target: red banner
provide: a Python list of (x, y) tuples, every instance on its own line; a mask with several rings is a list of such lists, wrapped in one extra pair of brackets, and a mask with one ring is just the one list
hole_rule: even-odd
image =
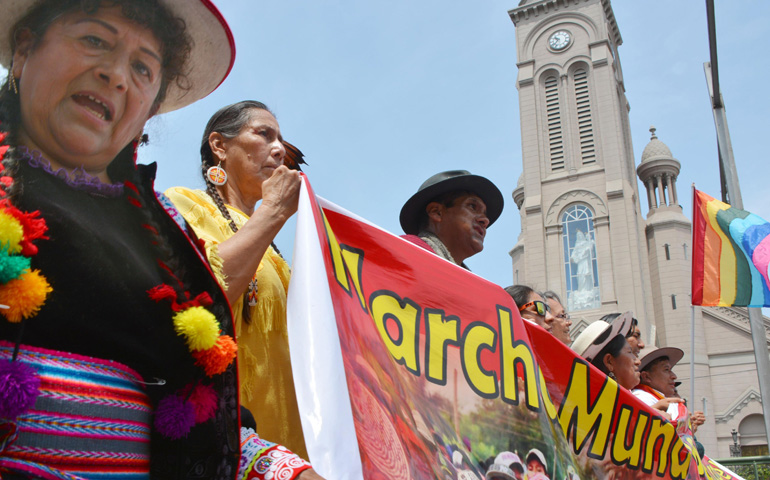
[[(519, 475), (514, 461), (504, 465), (516, 478), (541, 479), (636, 478), (732, 478), (728, 471), (714, 468), (699, 458), (686, 422), (672, 425), (536, 325), (522, 320), (510, 296), (502, 288), (313, 196), (308, 186), (301, 201), (290, 301), (290, 333), (293, 365), (303, 416), (312, 419), (303, 423), (312, 463), (328, 478), (402, 479), (482, 478), (499, 453), (508, 452), (519, 458), (524, 475)], [(351, 452), (350, 444), (356, 444), (358, 456)], [(339, 442), (343, 455), (330, 442)], [(337, 342), (328, 339), (336, 329)], [(323, 421), (326, 414), (335, 422)], [(312, 246), (312, 230), (317, 244)]]

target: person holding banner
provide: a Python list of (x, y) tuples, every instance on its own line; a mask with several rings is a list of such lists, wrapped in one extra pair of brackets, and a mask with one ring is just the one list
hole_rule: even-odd
[(400, 212), (400, 224), (406, 234), (402, 238), (468, 270), (464, 261), (482, 250), (487, 228), (497, 220), (502, 212), (504, 203), (502, 194), (494, 184), (487, 179), (464, 170), (456, 170), (437, 173), (423, 183), (415, 194), (407, 200)]
[(687, 416), (687, 410), (682, 399), (677, 396), (675, 384), (677, 377), (672, 368), (683, 358), (684, 353), (681, 349), (673, 347), (651, 347), (644, 352), (640, 362), (640, 383), (633, 391), (634, 395), (647, 405), (655, 409), (660, 410), (666, 419), (674, 422), (678, 419)]
[(276, 118), (262, 102), (243, 101), (222, 108), (210, 118), (201, 140), (201, 170), (206, 186), (206, 191), (175, 187), (165, 192), (204, 245), (211, 267), (231, 301), (239, 347), (238, 358), (241, 402), (253, 413), (261, 435), (279, 441), (301, 456), (307, 457), (292, 376), (286, 325), (286, 303), (290, 269), (272, 242), (288, 218), (296, 212), (300, 185), (299, 172), (285, 166), (290, 159), (297, 169), (302, 153), (284, 141)]
[(609, 324), (601, 320), (592, 323), (576, 338), (571, 347), (574, 351), (626, 389), (631, 390), (638, 385), (640, 376), (638, 368), (640, 363), (626, 339), (632, 325), (632, 312), (627, 312)]

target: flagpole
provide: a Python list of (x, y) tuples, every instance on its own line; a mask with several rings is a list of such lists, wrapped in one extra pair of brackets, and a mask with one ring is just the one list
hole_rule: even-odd
[(691, 305), (690, 344), (690, 404), (694, 406), (695, 398), (695, 306)]
[[(716, 129), (720, 167), (724, 173), (728, 199), (731, 206), (743, 210), (743, 206), (737, 172), (733, 154), (723, 99), (719, 89), (714, 6), (713, 0), (706, 0), (711, 62), (706, 62), (704, 66)], [(770, 359), (767, 346), (767, 335), (761, 309), (749, 307), (748, 311), (757, 369), (765, 428), (766, 439), (770, 442)]]

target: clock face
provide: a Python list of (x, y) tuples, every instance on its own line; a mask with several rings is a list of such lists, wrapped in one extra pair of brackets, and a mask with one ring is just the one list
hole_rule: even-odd
[(548, 42), (551, 49), (558, 51), (562, 50), (569, 46), (571, 42), (571, 37), (570, 33), (564, 30), (559, 30), (551, 35)]

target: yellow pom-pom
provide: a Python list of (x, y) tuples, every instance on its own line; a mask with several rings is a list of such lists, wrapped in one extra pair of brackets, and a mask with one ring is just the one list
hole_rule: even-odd
[(0, 311), (10, 322), (17, 323), (24, 319), (30, 318), (36, 314), (44, 303), (47, 295), (53, 290), (46, 279), (40, 274), (39, 270), (34, 270), (23, 274), (17, 278), (6, 283), (0, 290), (0, 304), (6, 305), (11, 308), (5, 309), (0, 309)]
[(4, 211), (0, 211), (0, 247), (4, 247), (11, 253), (18, 253), (21, 251), (21, 247), (20, 243), (23, 238), (24, 233), (23, 228), (17, 219)]
[(177, 334), (182, 335), (186, 338), (187, 344), (191, 351), (205, 350), (213, 347), (217, 340), (219, 335), (219, 325), (214, 315), (203, 307), (198, 306), (191, 307), (175, 314), (173, 322)]

